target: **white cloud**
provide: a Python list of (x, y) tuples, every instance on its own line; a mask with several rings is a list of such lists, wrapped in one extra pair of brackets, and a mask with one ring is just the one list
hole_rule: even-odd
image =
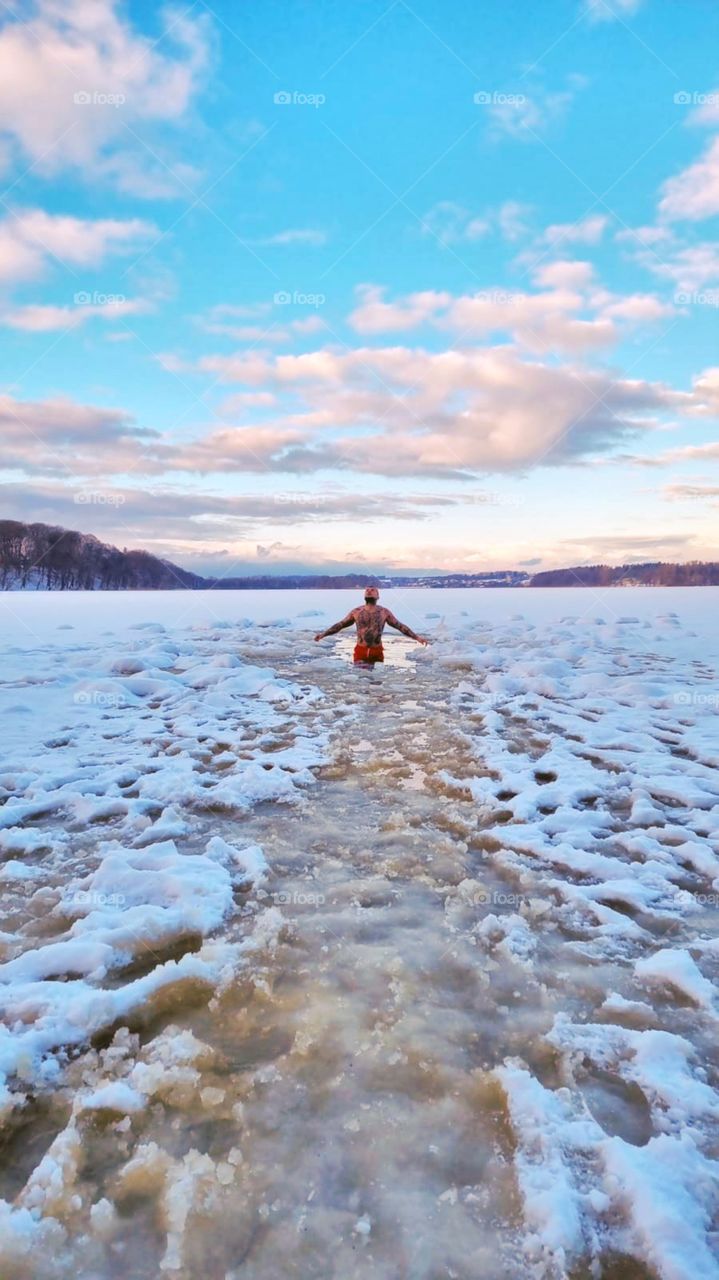
[(159, 142), (153, 141), (153, 155), (138, 146), (138, 153), (117, 152), (104, 158), (99, 166), (99, 173), (123, 193), (150, 200), (176, 197), (183, 195), (201, 195), (197, 188), (202, 172), (195, 166), (177, 161)]
[(286, 544), (277, 540), (268, 545), (257, 544), (256, 549), (257, 558), (263, 560), (268, 560), (280, 558), (288, 553), (296, 552), (300, 550), (300, 546)]
[[(687, 398), (682, 411), (686, 417), (700, 419), (719, 419), (719, 367), (709, 367), (694, 378), (691, 393)], [(637, 464), (652, 467), (694, 461), (710, 461), (719, 460), (719, 442), (712, 440), (704, 443), (681, 445), (653, 455), (634, 455), (628, 460)]]
[(585, 86), (584, 78), (576, 75), (568, 77), (567, 88), (560, 90), (551, 91), (538, 84), (526, 91), (491, 95), (493, 99), (487, 107), (491, 123), (490, 132), (496, 137), (508, 136), (520, 141), (533, 141), (564, 116), (579, 89)]
[[(483, 501), (474, 490), (453, 496), (391, 494), (393, 519), (403, 522), (408, 534), (393, 528), (390, 558), (384, 550), (383, 534), (373, 528), (374, 522), (383, 527), (387, 518), (387, 492), (356, 493), (335, 489), (319, 489), (313, 480), (312, 493), (297, 491), (298, 502), (288, 502), (289, 491), (276, 495), (189, 493), (170, 487), (102, 488), (103, 502), (86, 503), (87, 488), (77, 484), (50, 482), (0, 483), (0, 501), (8, 519), (37, 520), (90, 532), (116, 545), (139, 546), (208, 576), (258, 573), (258, 546), (269, 553), (271, 571), (336, 573), (366, 563), (370, 572), (431, 569), (476, 571), (518, 565), (530, 568), (566, 567), (571, 564), (666, 559), (712, 558), (710, 538), (705, 546), (694, 536), (668, 530), (660, 534), (615, 531), (605, 534), (593, 532), (544, 545), (540, 556), (524, 530), (512, 531), (506, 523), (496, 552), (474, 541), (465, 546), (440, 538), (417, 540), (424, 523), (437, 507)], [(664, 492), (667, 499), (715, 505), (710, 486), (686, 485), (686, 494)], [(346, 531), (336, 528), (333, 546), (327, 549), (326, 522), (337, 525), (363, 523), (362, 539), (348, 545)], [(284, 552), (300, 552), (284, 563), (278, 558)], [(295, 543), (283, 542), (290, 526)], [(313, 527), (326, 531), (322, 542)]]
[(710, 143), (702, 158), (668, 180), (662, 188), (663, 194), (659, 207), (660, 215), (670, 221), (686, 220), (699, 221), (719, 214), (719, 136)]
[(719, 367), (710, 367), (698, 375), (694, 382), (695, 391), (698, 397), (703, 400), (712, 411), (719, 414)]
[(604, 215), (588, 215), (574, 222), (552, 224), (546, 227), (540, 234), (535, 236), (531, 245), (520, 252), (515, 260), (515, 266), (525, 267), (525, 273), (535, 272), (551, 255), (570, 254), (575, 246), (594, 247), (599, 243), (610, 220)]
[(363, 334), (403, 331), (415, 328), (435, 318), (440, 310), (448, 305), (452, 299), (450, 294), (445, 292), (425, 291), (409, 295), (399, 303), (387, 303), (384, 299), (385, 289), (371, 285), (360, 285), (356, 290), (361, 303), (349, 316), (349, 322), (356, 331)]
[(310, 475), (325, 470), (393, 477), (430, 477), (465, 480), (487, 472), (511, 474), (611, 455), (616, 447), (665, 425), (676, 417), (708, 412), (707, 400), (719, 387), (717, 371), (708, 371), (689, 394), (659, 383), (623, 378), (575, 363), (559, 365), (525, 357), (509, 347), (427, 350), (396, 346), (346, 351), (324, 348), (298, 355), (259, 353), (205, 356), (200, 369), (236, 389), (215, 414), (215, 424), (181, 441), (138, 426), (122, 411), (82, 405), (66, 400), (27, 402), (0, 396), (0, 429), (4, 443), (3, 466), (46, 477), (101, 477), (106, 486), (117, 476), (266, 474)]
[[(258, 304), (246, 307), (227, 304), (219, 304), (209, 309), (207, 315), (198, 317), (198, 323), (205, 332), (227, 337), (237, 342), (258, 343), (277, 345), (288, 343), (300, 337), (317, 333), (327, 328), (326, 321), (316, 313), (289, 319), (286, 314), (287, 306), (279, 303), (273, 310), (270, 304)], [(248, 321), (240, 324), (231, 322), (236, 319)]]
[(703, 95), (703, 100), (690, 117), (690, 123), (700, 125), (715, 125), (719, 124), (719, 89)]
[(540, 293), (513, 292), (499, 289), (483, 291), (455, 299), (443, 319), (443, 325), (468, 337), (485, 337), (493, 333), (507, 333), (515, 342), (529, 350), (546, 355), (562, 352), (579, 353), (609, 345), (617, 339), (617, 331), (611, 323), (599, 315), (585, 318), (578, 314), (585, 308), (584, 298), (574, 285), (552, 284), (548, 291)]
[(452, 201), (440, 201), (429, 209), (421, 219), (423, 232), (445, 245), (479, 240), (493, 231), (499, 232), (505, 240), (514, 241), (527, 233), (526, 215), (530, 212), (530, 206), (514, 201), (508, 201), (479, 215), (475, 215), (462, 206)]
[(149, 309), (149, 303), (142, 299), (131, 299), (123, 298), (110, 303), (87, 303), (70, 306), (38, 305), (28, 305), (0, 311), (0, 322), (3, 326), (30, 332), (49, 332), (77, 327), (96, 317), (112, 323), (125, 316), (143, 313)]
[(682, 446), (665, 452), (657, 456), (636, 459), (650, 464), (663, 465), (693, 461), (710, 461), (719, 460), (719, 442), (709, 442), (703, 444)]
[(719, 499), (719, 485), (713, 485), (700, 482), (696, 483), (676, 483), (664, 486), (661, 492), (667, 501), (682, 501), (689, 500), (710, 501), (712, 506), (719, 505), (715, 499)]
[(239, 417), (250, 411), (259, 408), (270, 408), (276, 405), (277, 397), (275, 393), (268, 391), (254, 391), (252, 392), (241, 392), (227, 398), (222, 407), (225, 416)]
[(680, 292), (690, 294), (701, 290), (707, 286), (719, 286), (719, 245), (715, 242), (702, 242), (691, 245), (684, 244), (676, 237), (670, 234), (656, 242), (656, 249), (651, 243), (647, 246), (646, 241), (635, 241), (643, 246), (631, 254), (632, 258), (647, 270), (661, 278), (671, 281)]
[(318, 229), (306, 228), (304, 229), (287, 229), (269, 236), (249, 241), (259, 246), (265, 246), (269, 247), (294, 245), (321, 246), (327, 242), (327, 236), (325, 232)]
[[(370, 524), (387, 520), (387, 495), (314, 485), (311, 492), (294, 489), (278, 493), (234, 493), (230, 496), (207, 492), (180, 491), (171, 486), (148, 488), (112, 485), (102, 489), (103, 502), (95, 504), (77, 501), (85, 495), (82, 487), (71, 482), (51, 482), (0, 483), (0, 500), (5, 516), (27, 520), (41, 520), (121, 540), (125, 545), (130, 538), (147, 547), (156, 541), (159, 527), (164, 540), (179, 538), (183, 543), (208, 543), (220, 538), (234, 541), (240, 537), (261, 536), (261, 530), (291, 526), (349, 522)], [(481, 503), (483, 495), (464, 493), (450, 495), (409, 493), (392, 497), (392, 518), (404, 522), (427, 522), (438, 509)]]
[(601, 239), (609, 221), (608, 217), (604, 215), (589, 215), (573, 223), (554, 224), (547, 227), (541, 238), (545, 243), (560, 250), (563, 243), (575, 243), (589, 245), (597, 245)]
[(174, 452), (172, 466), (201, 471), (244, 469), (310, 471), (331, 467), (385, 475), (467, 476), (481, 470), (518, 471), (544, 464), (565, 462), (609, 450), (626, 438), (653, 429), (666, 413), (684, 411), (692, 398), (660, 384), (612, 378), (608, 373), (525, 360), (507, 347), (434, 352), (398, 347), (340, 352), (325, 349), (297, 356), (206, 357), (201, 367), (224, 380), (267, 389), (290, 400), (286, 413), (260, 426), (226, 427)]
[[(138, 427), (125, 411), (80, 404), (75, 401), (61, 397), (39, 401), (26, 401), (0, 394), (0, 436), (3, 442), (3, 466), (5, 470), (18, 469), (42, 474), (107, 476), (131, 470), (138, 456), (137, 447), (159, 439), (156, 432)], [(153, 461), (151, 468), (157, 470)]]
[(153, 224), (140, 219), (85, 219), (67, 215), (51, 214), (36, 208), (12, 210), (0, 223), (0, 283), (13, 283), (41, 278), (52, 258), (69, 267), (98, 268), (109, 254), (134, 252), (157, 231)]
[(409, 331), (427, 325), (475, 338), (504, 333), (526, 349), (542, 354), (560, 352), (579, 353), (611, 345), (622, 335), (616, 321), (628, 325), (643, 325), (674, 313), (674, 308), (650, 294), (615, 295), (595, 285), (592, 264), (582, 261), (564, 260), (545, 264), (534, 272), (534, 281), (541, 291), (531, 292), (495, 287), (460, 296), (437, 291), (426, 291), (408, 295), (395, 301), (387, 301), (384, 288), (371, 285), (359, 286), (360, 305), (349, 315), (349, 324), (363, 335)]
[(272, 324), (236, 326), (210, 323), (204, 326), (207, 332), (228, 337), (234, 341), (243, 343), (281, 345), (289, 343), (298, 335), (317, 332), (327, 327), (323, 319), (316, 317), (309, 317), (303, 320), (290, 321), (286, 326), (276, 327)]
[(592, 283), (594, 275), (594, 268), (589, 262), (578, 260), (556, 260), (535, 269), (533, 277), (538, 284), (557, 289), (585, 289)]
[(702, 548), (691, 534), (669, 532), (655, 535), (618, 532), (604, 535), (594, 534), (562, 540), (553, 550), (553, 559), (560, 564), (573, 566), (599, 563), (632, 564), (661, 561), (675, 561), (680, 559), (701, 558)]
[(667, 227), (652, 225), (648, 225), (635, 228), (628, 228), (617, 231), (615, 238), (618, 242), (625, 242), (638, 247), (646, 247), (672, 239), (672, 234)]
[(497, 219), (500, 232), (505, 240), (513, 242), (521, 238), (528, 233), (527, 217), (531, 211), (531, 206), (514, 200), (510, 200), (503, 203), (497, 211)]
[(452, 244), (465, 240), (472, 241), (480, 238), (492, 228), (489, 218), (473, 217), (467, 209), (451, 201), (440, 201), (427, 211), (422, 218), (422, 229), (425, 234), (431, 235), (443, 244)]
[(607, 302), (602, 311), (604, 318), (611, 320), (618, 319), (637, 324), (650, 323), (675, 314), (675, 308), (651, 294), (633, 294)]
[[(112, 0), (38, 0), (32, 11), (6, 18), (0, 34), (0, 133), (14, 148), (21, 163), (32, 163), (36, 174), (51, 176), (68, 167), (109, 178), (122, 188), (144, 194), (142, 181), (160, 182), (160, 168), (130, 132), (142, 124), (160, 125), (175, 124), (186, 114), (208, 63), (210, 23), (206, 15), (190, 16), (190, 12), (159, 11), (159, 28), (155, 39), (136, 32)], [(176, 183), (165, 172), (163, 194)]]

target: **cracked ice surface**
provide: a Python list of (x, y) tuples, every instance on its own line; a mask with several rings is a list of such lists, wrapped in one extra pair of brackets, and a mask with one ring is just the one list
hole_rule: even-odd
[(384, 672), (356, 674), (345, 662), (349, 640), (313, 646), (307, 618), (341, 616), (349, 601), (284, 592), (280, 603), (223, 597), (191, 621), (186, 596), (45, 598), (42, 628), (36, 598), (14, 602), (0, 693), (5, 745), (0, 773), (0, 973), (4, 1010), (0, 1065), (5, 1077), (0, 1262), (12, 1280), (175, 1276), (230, 1280), (299, 1277), (536, 1280), (598, 1276), (700, 1280), (717, 1276), (719, 1098), (716, 1065), (719, 873), (719, 764), (716, 592), (606, 592), (600, 604), (587, 592), (410, 593), (391, 607), (420, 629), (432, 609), (435, 644), (425, 652), (391, 640)]

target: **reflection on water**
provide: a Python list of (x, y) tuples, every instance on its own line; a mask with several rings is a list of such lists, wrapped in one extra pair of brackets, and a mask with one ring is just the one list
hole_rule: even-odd
[[(375, 665), (375, 674), (381, 675), (383, 668), (401, 668), (409, 672), (416, 672), (415, 658), (418, 647), (417, 643), (400, 636), (395, 636), (385, 632), (383, 637), (384, 663)], [(325, 641), (327, 655), (346, 664), (353, 665), (353, 652), (355, 644), (354, 631), (339, 634), (331, 648)]]

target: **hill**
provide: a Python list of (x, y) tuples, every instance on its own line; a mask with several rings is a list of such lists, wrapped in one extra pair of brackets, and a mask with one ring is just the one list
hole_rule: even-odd
[(100, 541), (94, 536), (40, 523), (28, 524), (12, 520), (0, 520), (0, 590), (97, 590), (190, 589), (205, 585), (203, 579), (143, 550), (122, 550)]

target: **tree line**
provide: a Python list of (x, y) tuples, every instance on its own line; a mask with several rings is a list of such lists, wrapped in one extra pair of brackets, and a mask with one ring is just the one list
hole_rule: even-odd
[(168, 589), (193, 587), (202, 583), (202, 579), (144, 551), (122, 550), (102, 542), (93, 536), (41, 523), (28, 523), (0, 519), (0, 589), (96, 590)]
[(529, 587), (597, 587), (627, 585), (678, 586), (692, 586), (719, 585), (719, 563), (694, 561), (682, 564), (659, 562), (624, 565), (614, 567), (603, 564), (545, 571), (533, 575), (529, 583)]

